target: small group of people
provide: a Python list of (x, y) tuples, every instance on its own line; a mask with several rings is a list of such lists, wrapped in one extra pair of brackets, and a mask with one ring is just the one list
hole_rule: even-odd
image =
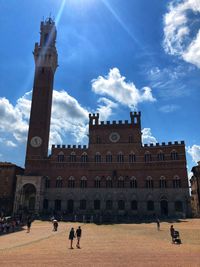
[(0, 234), (4, 234), (12, 232), (15, 232), (19, 226), (20, 224), (20, 220), (15, 218), (7, 217), (0, 217)]
[(77, 238), (76, 248), (77, 247), (78, 249), (82, 248), (80, 246), (80, 241), (82, 234), (82, 230), (80, 226), (76, 229), (76, 232), (73, 227), (71, 229), (69, 235), (70, 245), (70, 249), (73, 249), (73, 242), (74, 238)]

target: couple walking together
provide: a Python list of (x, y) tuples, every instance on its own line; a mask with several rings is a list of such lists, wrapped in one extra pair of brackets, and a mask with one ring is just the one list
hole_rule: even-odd
[(76, 236), (77, 240), (77, 242), (76, 247), (80, 249), (80, 241), (82, 233), (81, 227), (79, 226), (76, 231), (76, 232), (75, 234), (74, 228), (71, 228), (69, 235), (70, 245), (70, 249), (73, 249), (73, 240)]

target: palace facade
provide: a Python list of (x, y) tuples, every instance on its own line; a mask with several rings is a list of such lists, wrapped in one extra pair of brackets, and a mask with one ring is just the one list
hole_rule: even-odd
[(59, 213), (82, 215), (99, 216), (106, 218), (128, 217), (139, 218), (155, 216), (174, 217), (184, 217), (190, 215), (190, 202), (184, 141), (179, 141), (158, 144), (143, 145), (141, 138), (141, 112), (130, 112), (130, 119), (123, 121), (99, 121), (99, 114), (89, 114), (89, 142), (87, 146), (66, 145), (53, 145), (49, 156), (48, 151), (51, 111), (53, 83), (55, 71), (57, 67), (56, 30), (54, 21), (48, 19), (41, 23), (40, 42), (35, 44), (34, 54), (35, 64), (35, 73), (29, 127), (24, 175), (18, 175), (15, 199), (14, 212), (18, 213), (27, 210), (42, 213)]

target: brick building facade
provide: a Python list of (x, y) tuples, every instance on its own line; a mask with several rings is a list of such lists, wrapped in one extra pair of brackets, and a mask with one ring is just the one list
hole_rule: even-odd
[(185, 145), (183, 141), (158, 144), (142, 145), (141, 136), (141, 112), (130, 112), (130, 120), (125, 121), (99, 122), (99, 114), (89, 114), (89, 141), (88, 146), (64, 145), (53, 145), (48, 157), (48, 145), (52, 99), (53, 79), (57, 64), (57, 53), (55, 45), (56, 35), (56, 29), (53, 21), (49, 19), (41, 23), (41, 34), (40, 43), (35, 43), (34, 57), (36, 66), (27, 147), (25, 169), (25, 175), (18, 176), (14, 211), (18, 212), (25, 208), (40, 212), (63, 212), (69, 214), (102, 216), (106, 218), (115, 216), (140, 217), (159, 216), (182, 217), (190, 214), (188, 178), (187, 177), (185, 150)]
[(24, 173), (24, 169), (15, 165), (15, 164), (10, 163), (6, 162), (0, 162), (0, 214), (9, 215), (12, 213), (14, 201), (14, 197), (16, 185), (17, 176), (15, 175), (19, 175)]
[(197, 166), (194, 166), (192, 169), (193, 175), (190, 180), (191, 186), (191, 203), (192, 213), (194, 217), (200, 217), (200, 161), (199, 161)]

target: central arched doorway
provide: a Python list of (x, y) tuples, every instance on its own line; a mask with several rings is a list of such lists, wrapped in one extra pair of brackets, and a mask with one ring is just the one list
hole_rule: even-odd
[(32, 184), (25, 184), (23, 187), (23, 207), (24, 211), (34, 212), (33, 211), (35, 210), (36, 194), (36, 189), (34, 185)]
[(168, 201), (165, 199), (161, 199), (160, 203), (161, 215), (164, 216), (168, 216)]

